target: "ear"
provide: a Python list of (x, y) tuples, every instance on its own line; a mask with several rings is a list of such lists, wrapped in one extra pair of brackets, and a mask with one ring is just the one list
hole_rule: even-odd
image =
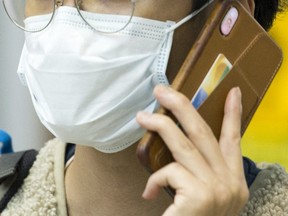
[(253, 0), (247, 0), (248, 4), (248, 5), (250, 9), (251, 14), (254, 15), (255, 7), (255, 1)]
[(255, 1), (253, 0), (239, 0), (239, 1), (251, 14), (252, 15), (254, 16), (255, 5)]

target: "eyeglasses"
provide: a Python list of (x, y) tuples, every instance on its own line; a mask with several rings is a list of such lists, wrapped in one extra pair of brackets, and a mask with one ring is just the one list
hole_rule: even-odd
[[(111, 33), (117, 32), (125, 29), (130, 22), (134, 14), (135, 6), (137, 0), (74, 0), (77, 9), (80, 16), (89, 26), (95, 30), (100, 32)], [(9, 17), (15, 25), (25, 31), (30, 32), (38, 32), (44, 30), (51, 23), (54, 16), (55, 12), (58, 7), (63, 5), (63, 0), (2, 0), (3, 5), (6, 12)], [(120, 22), (118, 29), (108, 30), (102, 26), (97, 25), (97, 21), (93, 22), (87, 21), (90, 19), (84, 18), (90, 13), (123, 15)], [(39, 22), (36, 28), (31, 29), (25, 25), (25, 21), (40, 15), (45, 15), (43, 21)]]

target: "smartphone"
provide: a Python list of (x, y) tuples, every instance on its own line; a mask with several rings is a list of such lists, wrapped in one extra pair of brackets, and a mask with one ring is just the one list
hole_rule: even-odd
[[(245, 8), (236, 0), (215, 0), (210, 14), (203, 26), (195, 42), (173, 82), (171, 87), (181, 92), (186, 96), (191, 99), (191, 103), (197, 110), (210, 127), (217, 139), (220, 135), (222, 122), (224, 114), (224, 106), (227, 94), (232, 87), (240, 87), (242, 94), (242, 106), (243, 106), (241, 135), (244, 133), (272, 80), (280, 67), (283, 58), (281, 50), (262, 27), (255, 20)], [(137, 155), (140, 161), (151, 174), (174, 160), (164, 142), (158, 134), (154, 132), (148, 131), (140, 141), (137, 148)], [(176, 118), (167, 110), (161, 107), (157, 112), (169, 116), (178, 124)]]

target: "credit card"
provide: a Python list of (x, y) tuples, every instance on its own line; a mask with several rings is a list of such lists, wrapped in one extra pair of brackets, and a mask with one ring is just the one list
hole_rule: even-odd
[(232, 65), (226, 57), (221, 53), (220, 53), (212, 65), (204, 79), (192, 99), (192, 104), (197, 110), (214, 90), (217, 87), (230, 71), (232, 67)]

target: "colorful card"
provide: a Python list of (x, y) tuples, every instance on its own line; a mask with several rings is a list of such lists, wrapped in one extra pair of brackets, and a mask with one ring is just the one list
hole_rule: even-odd
[(203, 81), (200, 86), (196, 92), (196, 93), (192, 99), (192, 104), (197, 110), (203, 103), (219, 84), (226, 76), (230, 71), (232, 67), (232, 65), (229, 61), (224, 55), (220, 53), (217, 57), (212, 66), (209, 70)]

